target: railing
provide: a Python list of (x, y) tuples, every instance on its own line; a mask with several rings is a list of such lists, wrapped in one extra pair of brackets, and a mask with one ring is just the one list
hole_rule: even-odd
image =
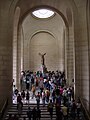
[(0, 112), (0, 120), (2, 120), (3, 116), (8, 105), (8, 98), (4, 103), (4, 104)]
[(81, 97), (80, 99), (81, 103), (84, 115), (84, 118), (85, 116), (86, 120), (90, 120), (90, 116), (87, 110), (86, 109), (84, 104), (83, 103)]

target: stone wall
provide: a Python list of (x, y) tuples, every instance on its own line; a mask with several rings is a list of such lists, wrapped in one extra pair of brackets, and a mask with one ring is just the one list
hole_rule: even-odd
[[(32, 18), (32, 16), (31, 15), (27, 16), (27, 17), (24, 21), (22, 25), (23, 26), (24, 38), (24, 69), (30, 69), (35, 71), (39, 70), (40, 66), (40, 58), (38, 54), (40, 51), (43, 55), (43, 53), (46, 53), (46, 65), (48, 70), (63, 70), (64, 68), (64, 48), (63, 41), (64, 43), (63, 34), (64, 24), (61, 18), (59, 18), (60, 16), (56, 14), (55, 17), (51, 18), (47, 20), (37, 20), (36, 18)], [(59, 21), (59, 22), (56, 21), (60, 20)], [(33, 23), (33, 27), (32, 25)], [(57, 28), (57, 32), (56, 30)], [(32, 68), (31, 66), (32, 64)], [(36, 66), (38, 67), (35, 67)]]
[[(70, 1), (62, 0), (37, 0), (26, 0), (28, 1), (22, 0), (1, 0), (0, 3), (0, 92), (0, 106), (2, 105), (2, 101), (5, 101), (6, 98), (10, 96), (11, 96), (12, 86), (12, 60), (12, 54), (13, 48), (12, 50), (13, 32), (14, 13), (15, 9), (14, 8), (18, 6), (20, 7), (20, 23), (22, 20), (30, 11), (33, 8), (44, 5), (47, 7), (50, 7), (51, 9), (56, 11), (62, 18), (65, 24), (68, 29), (68, 34), (71, 26), (69, 23), (67, 19), (68, 17), (66, 12), (67, 8), (70, 8), (72, 12), (72, 20), (73, 26), (71, 30), (71, 33), (66, 37), (70, 38), (67, 40), (71, 41), (69, 44), (69, 46), (65, 46), (65, 48), (68, 48), (68, 52), (66, 49), (66, 53), (70, 52), (68, 53), (66, 57), (68, 60), (68, 61), (64, 63), (70, 63), (68, 66), (67, 73), (69, 69), (71, 71), (68, 75), (72, 77), (70, 78), (71, 80), (73, 76), (70, 74), (74, 74), (75, 84), (75, 92), (76, 96), (77, 96), (81, 95), (86, 108), (87, 108), (88, 111), (90, 111), (90, 97), (89, 99), (90, 91), (90, 83), (89, 78), (90, 74), (89, 69), (90, 69), (89, 54), (90, 33), (88, 32), (90, 28), (90, 4), (89, 0), (68, 0)], [(27, 34), (27, 30), (26, 33), (23, 38), (28, 41), (32, 39), (31, 36), (32, 34)], [(40, 24), (38, 24), (38, 29), (35, 31), (33, 31), (34, 35), (35, 33), (35, 32), (41, 29), (40, 26)], [(70, 47), (71, 42), (74, 46), (75, 47), (74, 52), (73, 52), (69, 50), (73, 50), (72, 44)], [(58, 30), (55, 27), (56, 25), (56, 23), (52, 30), (55, 28), (54, 32), (53, 30), (52, 32), (53, 34), (56, 29), (56, 31)], [(28, 43), (24, 41), (24, 47), (26, 46), (27, 48)], [(30, 26), (34, 25), (33, 28), (34, 30), (36, 27), (33, 22)], [(59, 40), (60, 37), (57, 36), (57, 40)], [(28, 61), (25, 63), (29, 63), (29, 58)], [(58, 34), (62, 32), (58, 31)], [(68, 56), (70, 57), (70, 62), (68, 57)], [(30, 33), (33, 32), (31, 31), (30, 31)], [(60, 41), (56, 42), (59, 43)], [(21, 49), (18, 50), (22, 51)], [(72, 55), (70, 54), (75, 53)], [(47, 30), (45, 29), (44, 29), (45, 31)], [(88, 2), (87, 4), (85, 3)], [(30, 29), (29, 27), (29, 29), (28, 32)], [(50, 29), (49, 32), (51, 29), (50, 27)], [(74, 38), (74, 42), (73, 40)]]

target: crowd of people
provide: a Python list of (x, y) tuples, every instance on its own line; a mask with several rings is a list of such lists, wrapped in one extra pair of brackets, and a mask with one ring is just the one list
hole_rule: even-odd
[[(50, 114), (51, 120), (53, 117), (53, 110), (55, 106), (56, 116), (56, 120), (68, 120), (68, 118), (72, 118), (70, 119), (75, 120), (77, 115), (78, 120), (79, 118), (81, 108), (81, 104), (79, 99), (76, 101), (75, 102), (74, 95), (74, 88), (71, 86), (67, 86), (67, 82), (65, 78), (65, 73), (60, 71), (55, 71), (57, 72), (51, 71), (44, 73), (40, 72), (42, 71), (32, 72), (28, 70), (29, 71), (22, 71), (21, 74), (21, 80), (20, 78), (21, 84), (21, 93), (14, 87), (15, 88), (13, 92), (14, 92), (13, 94), (17, 96), (17, 104), (18, 114), (20, 115), (22, 111), (24, 102), (26, 99), (26, 104), (29, 104), (30, 96), (31, 91), (32, 93), (32, 99), (36, 97), (37, 107), (36, 109), (35, 107), (31, 110), (30, 106), (27, 111), (27, 115), (29, 119), (30, 120), (31, 120), (32, 117), (34, 119), (32, 120), (36, 120), (40, 119), (41, 115), (40, 104), (40, 100), (42, 100), (43, 107), (46, 106), (47, 106), (47, 110)], [(23, 85), (27, 86), (23, 89)], [(38, 91), (36, 95), (36, 93), (37, 89)], [(18, 118), (14, 119), (12, 120), (18, 120), (16, 119)], [(17, 115), (13, 116), (16, 117)], [(11, 120), (10, 118), (9, 120)]]

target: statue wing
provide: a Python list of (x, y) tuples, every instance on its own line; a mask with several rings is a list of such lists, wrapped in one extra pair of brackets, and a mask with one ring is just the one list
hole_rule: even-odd
[(45, 53), (43, 54), (39, 53), (40, 56), (43, 56), (47, 54)]
[(46, 53), (43, 54), (46, 55)]

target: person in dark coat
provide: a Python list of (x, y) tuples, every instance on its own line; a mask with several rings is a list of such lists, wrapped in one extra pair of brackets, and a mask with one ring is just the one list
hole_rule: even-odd
[(71, 106), (71, 118), (74, 120), (75, 120), (76, 116), (76, 111), (77, 107), (74, 99)]
[(60, 103), (56, 103), (56, 107), (55, 105), (56, 109), (56, 120), (62, 120), (62, 116), (63, 114), (61, 110), (61, 108), (59, 104)]
[(53, 114), (53, 104), (51, 99), (50, 102), (48, 105), (48, 112), (49, 110), (51, 120), (52, 120)]
[(32, 111), (30, 107), (28, 107), (27, 115), (29, 119), (30, 120), (31, 120), (32, 115)]
[(22, 99), (20, 94), (18, 94), (17, 99), (17, 110), (19, 106), (22, 102)]
[(32, 110), (32, 116), (33, 120), (36, 120), (37, 114), (36, 115), (37, 112), (35, 106)]
[(38, 108), (39, 108), (40, 102), (40, 95), (39, 91), (37, 95), (36, 95), (37, 107)]
[(9, 114), (9, 116), (7, 120), (13, 120), (13, 118), (12, 114)]
[(36, 111), (37, 116), (37, 120), (40, 120), (41, 116), (41, 111), (39, 107), (38, 107)]
[(29, 100), (30, 94), (28, 90), (26, 93), (26, 100), (29, 105)]
[(24, 89), (21, 93), (21, 96), (24, 102), (25, 96), (25, 92)]
[(19, 120), (18, 116), (19, 115), (15, 114), (13, 120)]

